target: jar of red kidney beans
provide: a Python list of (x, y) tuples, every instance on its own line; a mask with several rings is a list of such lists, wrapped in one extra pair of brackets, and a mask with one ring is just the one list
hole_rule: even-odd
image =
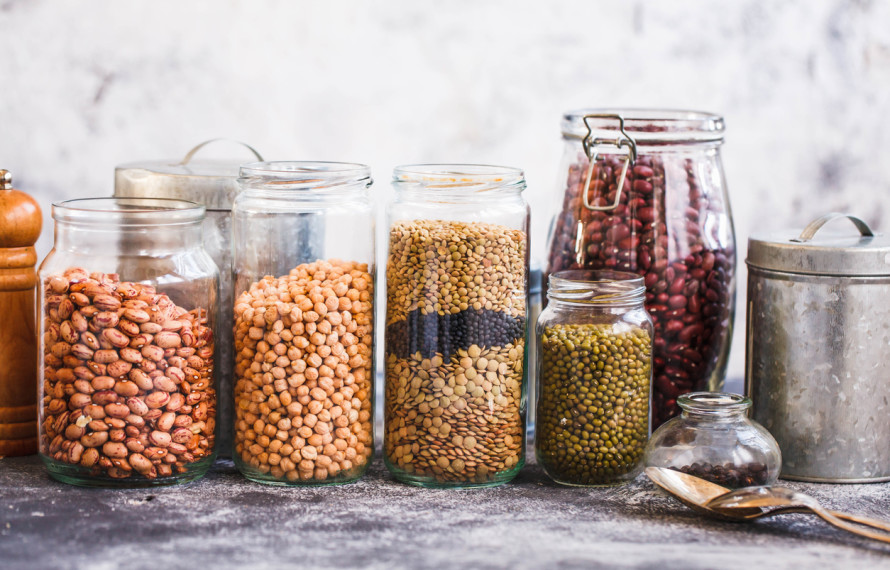
[(592, 110), (565, 113), (562, 123), (564, 150), (558, 191), (562, 198), (562, 207), (553, 220), (549, 248), (548, 273), (570, 269), (606, 269), (635, 272), (645, 277), (645, 305), (654, 322), (652, 419), (654, 428), (679, 413), (676, 397), (692, 391), (716, 391), (722, 388), (732, 331), (735, 290), (735, 245), (734, 232), (719, 150), (723, 140), (724, 124), (722, 117), (701, 112), (650, 110)]

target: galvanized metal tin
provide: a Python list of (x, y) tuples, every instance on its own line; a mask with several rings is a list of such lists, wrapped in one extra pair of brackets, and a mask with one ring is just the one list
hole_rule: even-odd
[[(234, 294), (232, 276), (231, 207), (240, 189), (237, 181), (240, 164), (262, 159), (261, 155), (249, 145), (238, 143), (247, 149), (253, 158), (221, 160), (217, 159), (194, 159), (195, 155), (208, 144), (223, 140), (215, 139), (196, 145), (183, 159), (143, 161), (120, 165), (115, 168), (115, 197), (144, 198), (166, 198), (193, 201), (204, 205), (207, 210), (204, 226), (204, 247), (220, 269), (220, 322), (224, 324), (218, 330), (229, 330), (233, 321)], [(228, 334), (216, 342), (219, 357), (217, 366), (218, 390), (218, 451), (221, 457), (229, 457), (231, 453), (231, 429), (233, 414), (232, 377), (232, 338)]]
[[(782, 478), (808, 481), (858, 483), (890, 480), (890, 237), (874, 234), (860, 219), (840, 214), (828, 214), (810, 224), (804, 231), (751, 236), (748, 248), (746, 391), (753, 401), (752, 416), (772, 433), (781, 447), (783, 457)], [(824, 224), (838, 218), (849, 218), (859, 231), (819, 231)], [(844, 228), (840, 221), (832, 229)]]

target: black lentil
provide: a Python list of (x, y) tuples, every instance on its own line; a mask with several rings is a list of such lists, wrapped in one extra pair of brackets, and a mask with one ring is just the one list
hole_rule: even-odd
[(409, 313), (407, 319), (391, 324), (386, 331), (386, 340), (387, 352), (404, 359), (419, 352), (423, 358), (430, 358), (437, 354), (448, 359), (460, 349), (468, 349), (471, 345), (486, 346), (503, 346), (525, 335), (525, 319), (521, 317), (513, 317), (506, 313), (488, 310), (477, 310), (471, 309), (454, 314), (424, 314), (418, 309)]
[(727, 463), (714, 465), (704, 462), (695, 462), (691, 464), (672, 468), (678, 471), (704, 479), (716, 484), (733, 489), (751, 486), (766, 485), (768, 481), (768, 470), (766, 465), (762, 463), (739, 464)]

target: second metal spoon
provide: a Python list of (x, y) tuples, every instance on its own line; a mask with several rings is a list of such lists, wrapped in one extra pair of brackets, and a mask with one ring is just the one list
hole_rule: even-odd
[[(695, 476), (667, 468), (655, 467), (648, 467), (645, 471), (648, 477), (658, 486), (694, 510), (712, 517), (725, 520), (743, 521), (790, 513), (817, 513), (810, 504), (787, 500), (778, 501), (774, 499), (767, 501), (762, 497), (756, 501), (744, 502), (736, 501), (732, 505), (715, 502), (719, 498), (727, 497), (731, 498), (742, 490), (734, 491)], [(890, 532), (890, 523), (821, 508), (816, 502), (817, 507), (833, 518), (851, 522)]]
[[(781, 511), (786, 513), (790, 509), (803, 510), (812, 512), (830, 524), (849, 532), (884, 542), (890, 543), (890, 523), (872, 519), (829, 510), (822, 507), (815, 498), (788, 488), (758, 486), (738, 489), (710, 499), (704, 506), (725, 515), (738, 510), (736, 516), (743, 519), (753, 519)], [(760, 514), (754, 514), (750, 509), (774, 509)], [(863, 525), (884, 531), (877, 532), (863, 528)], [(852, 522), (862, 526), (855, 526)]]

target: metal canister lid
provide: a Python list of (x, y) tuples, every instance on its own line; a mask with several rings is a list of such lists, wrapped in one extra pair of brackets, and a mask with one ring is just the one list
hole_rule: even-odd
[[(222, 139), (215, 139), (199, 144), (186, 154), (183, 159), (144, 161), (128, 163), (116, 166), (114, 197), (151, 198), (166, 198), (193, 201), (204, 205), (208, 211), (217, 210), (230, 210), (240, 187), (237, 182), (240, 166), (246, 162), (252, 162), (254, 158), (246, 160), (192, 159), (204, 146)], [(240, 143), (258, 160), (263, 160), (262, 156), (250, 145)]]
[[(875, 234), (867, 224), (859, 218), (848, 214), (830, 213), (813, 221), (802, 231), (789, 230), (768, 234), (755, 234), (749, 238), (747, 264), (752, 267), (789, 273), (831, 276), (890, 276), (890, 236)], [(846, 218), (852, 222), (858, 232), (845, 231), (834, 228), (830, 231), (819, 231), (827, 223), (840, 218)]]

